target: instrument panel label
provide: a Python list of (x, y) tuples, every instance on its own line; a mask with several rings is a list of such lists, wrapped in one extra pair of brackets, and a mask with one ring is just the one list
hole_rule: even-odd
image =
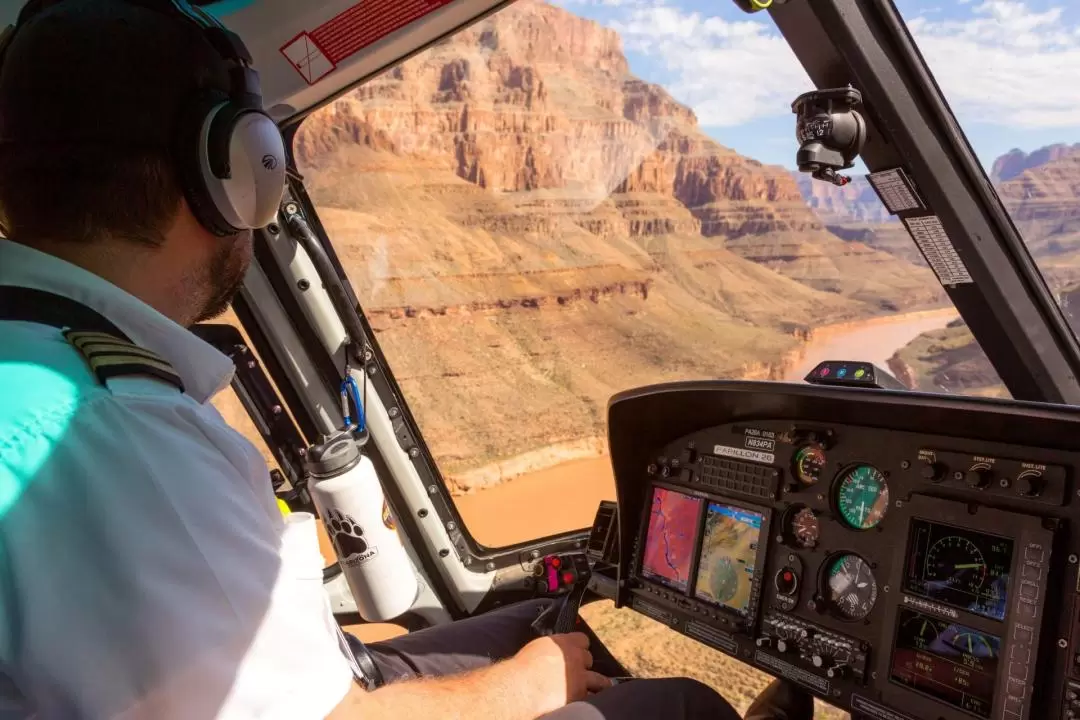
[(775, 454), (771, 452), (765, 452), (757, 450), (720, 445), (715, 445), (712, 452), (716, 455), (772, 465), (775, 460)]
[(913, 606), (922, 610), (939, 614), (954, 619), (959, 619), (958, 611), (943, 605), (907, 595), (903, 595), (902, 600), (903, 604)]
[(830, 683), (825, 679), (812, 674), (785, 661), (779, 659), (757, 649), (754, 658), (756, 663), (788, 679), (806, 686), (824, 695), (829, 694)]
[(876, 720), (915, 720), (907, 715), (890, 709), (864, 697), (853, 694), (851, 698), (851, 708), (863, 714)]
[(762, 450), (771, 452), (775, 450), (775, 440), (771, 437), (764, 437), (758, 434), (760, 431), (747, 428), (744, 441), (745, 447), (756, 450)]

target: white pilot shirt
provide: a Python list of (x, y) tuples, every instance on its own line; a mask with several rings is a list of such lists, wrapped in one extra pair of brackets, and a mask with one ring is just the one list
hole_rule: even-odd
[(138, 344), (165, 358), (182, 378), (187, 392), (149, 377), (115, 378), (104, 387), (56, 327), (20, 322), (0, 322), (0, 717), (156, 719), (323, 718), (344, 698), (353, 680), (322, 583), (322, 567), (310, 515), (288, 524), (276, 508), (266, 465), (257, 449), (227, 425), (208, 400), (230, 382), (234, 366), (226, 356), (126, 292), (77, 266), (0, 238), (0, 284), (30, 287), (64, 295), (99, 311)]

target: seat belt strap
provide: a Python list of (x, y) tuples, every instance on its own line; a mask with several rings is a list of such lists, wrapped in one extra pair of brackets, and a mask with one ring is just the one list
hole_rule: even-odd
[(130, 343), (131, 339), (113, 323), (96, 311), (72, 299), (49, 292), (30, 288), (0, 285), (0, 321), (18, 321), (42, 324), (62, 329), (73, 328), (110, 334)]

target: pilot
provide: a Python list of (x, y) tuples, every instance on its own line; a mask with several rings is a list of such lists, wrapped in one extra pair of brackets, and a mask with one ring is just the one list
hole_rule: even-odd
[[(237, 204), (199, 168), (199, 142), (209, 108), (239, 99), (243, 43), (182, 0), (33, 0), (24, 8), (0, 67), (0, 261), (0, 702), (5, 716), (52, 718), (394, 718), (737, 718), (735, 711), (712, 690), (693, 680), (678, 678), (613, 683), (601, 672), (615, 663), (583, 633), (536, 638), (530, 626), (542, 604), (534, 601), (368, 647), (385, 685), (369, 690), (334, 620), (322, 585), (320, 557), (304, 550), (276, 507), (261, 454), (215, 412), (209, 401), (231, 381), (232, 362), (187, 329), (224, 312), (253, 254), (250, 228), (265, 226), (282, 195), (282, 184), (254, 187), (255, 209)], [(269, 171), (260, 143), (281, 151), (263, 129), (239, 142), (229, 128), (225, 143)]]

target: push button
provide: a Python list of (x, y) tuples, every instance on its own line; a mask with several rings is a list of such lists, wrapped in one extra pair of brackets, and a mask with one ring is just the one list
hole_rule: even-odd
[(1039, 589), (1037, 585), (1031, 582), (1026, 581), (1022, 581), (1020, 587), (1020, 596), (1033, 601), (1038, 599)]

